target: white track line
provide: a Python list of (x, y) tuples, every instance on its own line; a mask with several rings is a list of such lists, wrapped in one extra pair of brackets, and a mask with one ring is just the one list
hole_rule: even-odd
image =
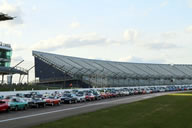
[[(125, 98), (111, 101), (107, 101), (99, 103), (84, 105), (80, 106), (71, 108), (62, 109), (48, 112), (41, 113), (35, 114), (24, 116), (12, 118), (3, 120), (0, 120), (0, 123), (11, 121), (16, 120), (27, 118), (38, 116), (49, 114), (60, 112), (72, 110), (83, 108), (93, 106), (99, 105), (108, 104), (120, 101), (129, 100), (127, 99), (132, 99), (140, 97), (143, 98), (140, 96), (135, 96), (133, 97)], [(150, 97), (145, 97), (147, 98), (151, 98), (152, 96)], [(155, 95), (154, 96), (155, 98)]]

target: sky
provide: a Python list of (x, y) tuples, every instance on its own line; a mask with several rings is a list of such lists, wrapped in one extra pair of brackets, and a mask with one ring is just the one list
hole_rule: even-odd
[[(25, 60), (20, 66), (28, 69), (34, 65), (34, 59), (32, 55), (32, 50), (47, 52), (70, 56), (94, 59), (119, 61), (128, 62), (151, 63), (174, 64), (192, 64), (192, 0), (69, 0), (0, 0), (0, 11), (16, 17), (13, 21), (0, 22), (0, 41), (7, 43), (12, 45), (13, 51), (11, 66), (13, 66), (22, 60)], [(30, 81), (34, 80), (34, 70), (30, 70)], [(18, 81), (17, 76), (14, 81)]]

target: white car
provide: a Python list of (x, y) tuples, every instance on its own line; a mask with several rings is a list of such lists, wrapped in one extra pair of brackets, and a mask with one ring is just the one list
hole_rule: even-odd
[(77, 100), (79, 102), (85, 102), (86, 101), (85, 96), (84, 94), (76, 94)]

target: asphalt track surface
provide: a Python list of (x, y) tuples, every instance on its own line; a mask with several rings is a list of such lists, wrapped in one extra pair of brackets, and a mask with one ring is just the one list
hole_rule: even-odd
[(8, 113), (4, 112), (0, 114), (0, 128), (25, 128), (44, 123), (60, 119), (62, 118), (89, 112), (95, 111), (100, 109), (118, 105), (121, 104), (131, 103), (133, 102), (151, 98), (168, 94), (172, 93), (176, 93), (174, 92), (165, 92), (163, 93), (157, 93), (141, 95), (137, 95), (122, 97), (107, 99), (97, 101), (87, 102), (75, 104), (62, 104), (59, 106), (48, 106), (44, 108), (33, 109), (29, 109), (25, 111), (18, 111), (16, 112), (12, 111)]

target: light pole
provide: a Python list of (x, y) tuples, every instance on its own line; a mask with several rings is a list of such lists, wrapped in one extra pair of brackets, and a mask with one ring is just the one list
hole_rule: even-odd
[(27, 70), (27, 82), (29, 85), (29, 71), (35, 67), (33, 66)]

